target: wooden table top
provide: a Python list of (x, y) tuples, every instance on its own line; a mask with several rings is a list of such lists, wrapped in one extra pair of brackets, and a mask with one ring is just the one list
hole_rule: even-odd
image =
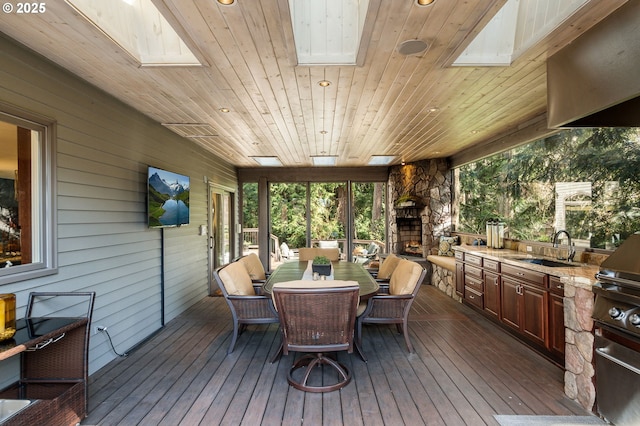
[[(337, 262), (332, 262), (335, 280), (346, 280), (359, 282), (360, 289), (359, 294), (361, 298), (369, 297), (378, 292), (379, 288), (378, 284), (371, 274), (360, 264), (350, 262), (341, 261)], [(266, 293), (271, 294), (272, 288), (275, 283), (298, 280), (302, 279), (302, 277), (308, 265), (308, 261), (295, 261), (284, 263), (277, 268), (270, 276), (262, 288)]]

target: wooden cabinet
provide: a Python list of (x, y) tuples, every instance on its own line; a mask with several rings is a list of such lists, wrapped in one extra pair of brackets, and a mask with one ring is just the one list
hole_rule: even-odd
[(549, 281), (549, 342), (548, 346), (552, 356), (556, 361), (560, 361), (564, 360), (565, 348), (564, 304), (564, 287), (558, 277), (550, 276)]
[(484, 308), (485, 312), (496, 319), (500, 318), (501, 280), (499, 274), (485, 270), (484, 275)]
[(563, 286), (559, 278), (534, 270), (495, 260), (479, 255), (456, 251), (456, 292), (461, 295), (466, 304), (481, 311), (484, 315), (506, 328), (534, 348), (560, 365), (564, 365), (565, 338)]
[(455, 285), (456, 289), (456, 293), (460, 296), (464, 296), (464, 264), (456, 259), (456, 275), (455, 279), (456, 281)]
[(535, 343), (544, 347), (546, 343), (547, 333), (547, 278), (545, 274), (509, 265), (502, 265), (501, 318), (504, 323), (520, 332), (523, 336)]

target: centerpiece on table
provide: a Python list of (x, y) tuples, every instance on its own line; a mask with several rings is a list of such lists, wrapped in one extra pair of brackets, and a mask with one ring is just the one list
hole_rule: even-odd
[(331, 263), (329, 259), (325, 256), (315, 256), (312, 261), (312, 272), (316, 272), (320, 275), (329, 276), (331, 273)]

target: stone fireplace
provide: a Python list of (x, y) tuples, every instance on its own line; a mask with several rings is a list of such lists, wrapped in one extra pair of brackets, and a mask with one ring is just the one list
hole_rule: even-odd
[(398, 254), (423, 257), (422, 238), (422, 223), (420, 218), (406, 218), (398, 217), (397, 220), (398, 246)]
[(390, 246), (391, 252), (401, 255), (426, 257), (431, 249), (437, 246), (440, 235), (447, 235), (451, 232), (452, 200), (452, 174), (446, 159), (434, 159), (421, 161), (400, 166), (393, 166), (390, 171), (388, 189), (391, 208), (389, 214)]

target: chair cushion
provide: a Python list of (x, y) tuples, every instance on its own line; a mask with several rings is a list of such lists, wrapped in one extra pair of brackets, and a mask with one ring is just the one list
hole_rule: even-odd
[(378, 271), (377, 276), (378, 279), (389, 279), (401, 259), (394, 254), (389, 254), (383, 261)]
[(452, 246), (459, 244), (459, 236), (451, 237), (441, 236), (439, 245), (438, 250), (438, 256), (445, 256), (454, 257), (455, 253)]
[(411, 294), (417, 284), (423, 268), (415, 262), (405, 259), (401, 259), (392, 274), (389, 285), (389, 293), (392, 295)]
[(233, 262), (219, 270), (218, 274), (226, 290), (229, 295), (255, 295), (255, 290), (254, 290), (251, 278), (245, 266), (240, 262)]
[(306, 261), (311, 260), (315, 257), (316, 249), (314, 248), (304, 247), (302, 247), (298, 249), (299, 260), (302, 261)]
[(252, 280), (265, 280), (266, 276), (264, 268), (259, 258), (256, 253), (251, 253), (246, 256), (242, 257), (240, 260), (246, 268)]

